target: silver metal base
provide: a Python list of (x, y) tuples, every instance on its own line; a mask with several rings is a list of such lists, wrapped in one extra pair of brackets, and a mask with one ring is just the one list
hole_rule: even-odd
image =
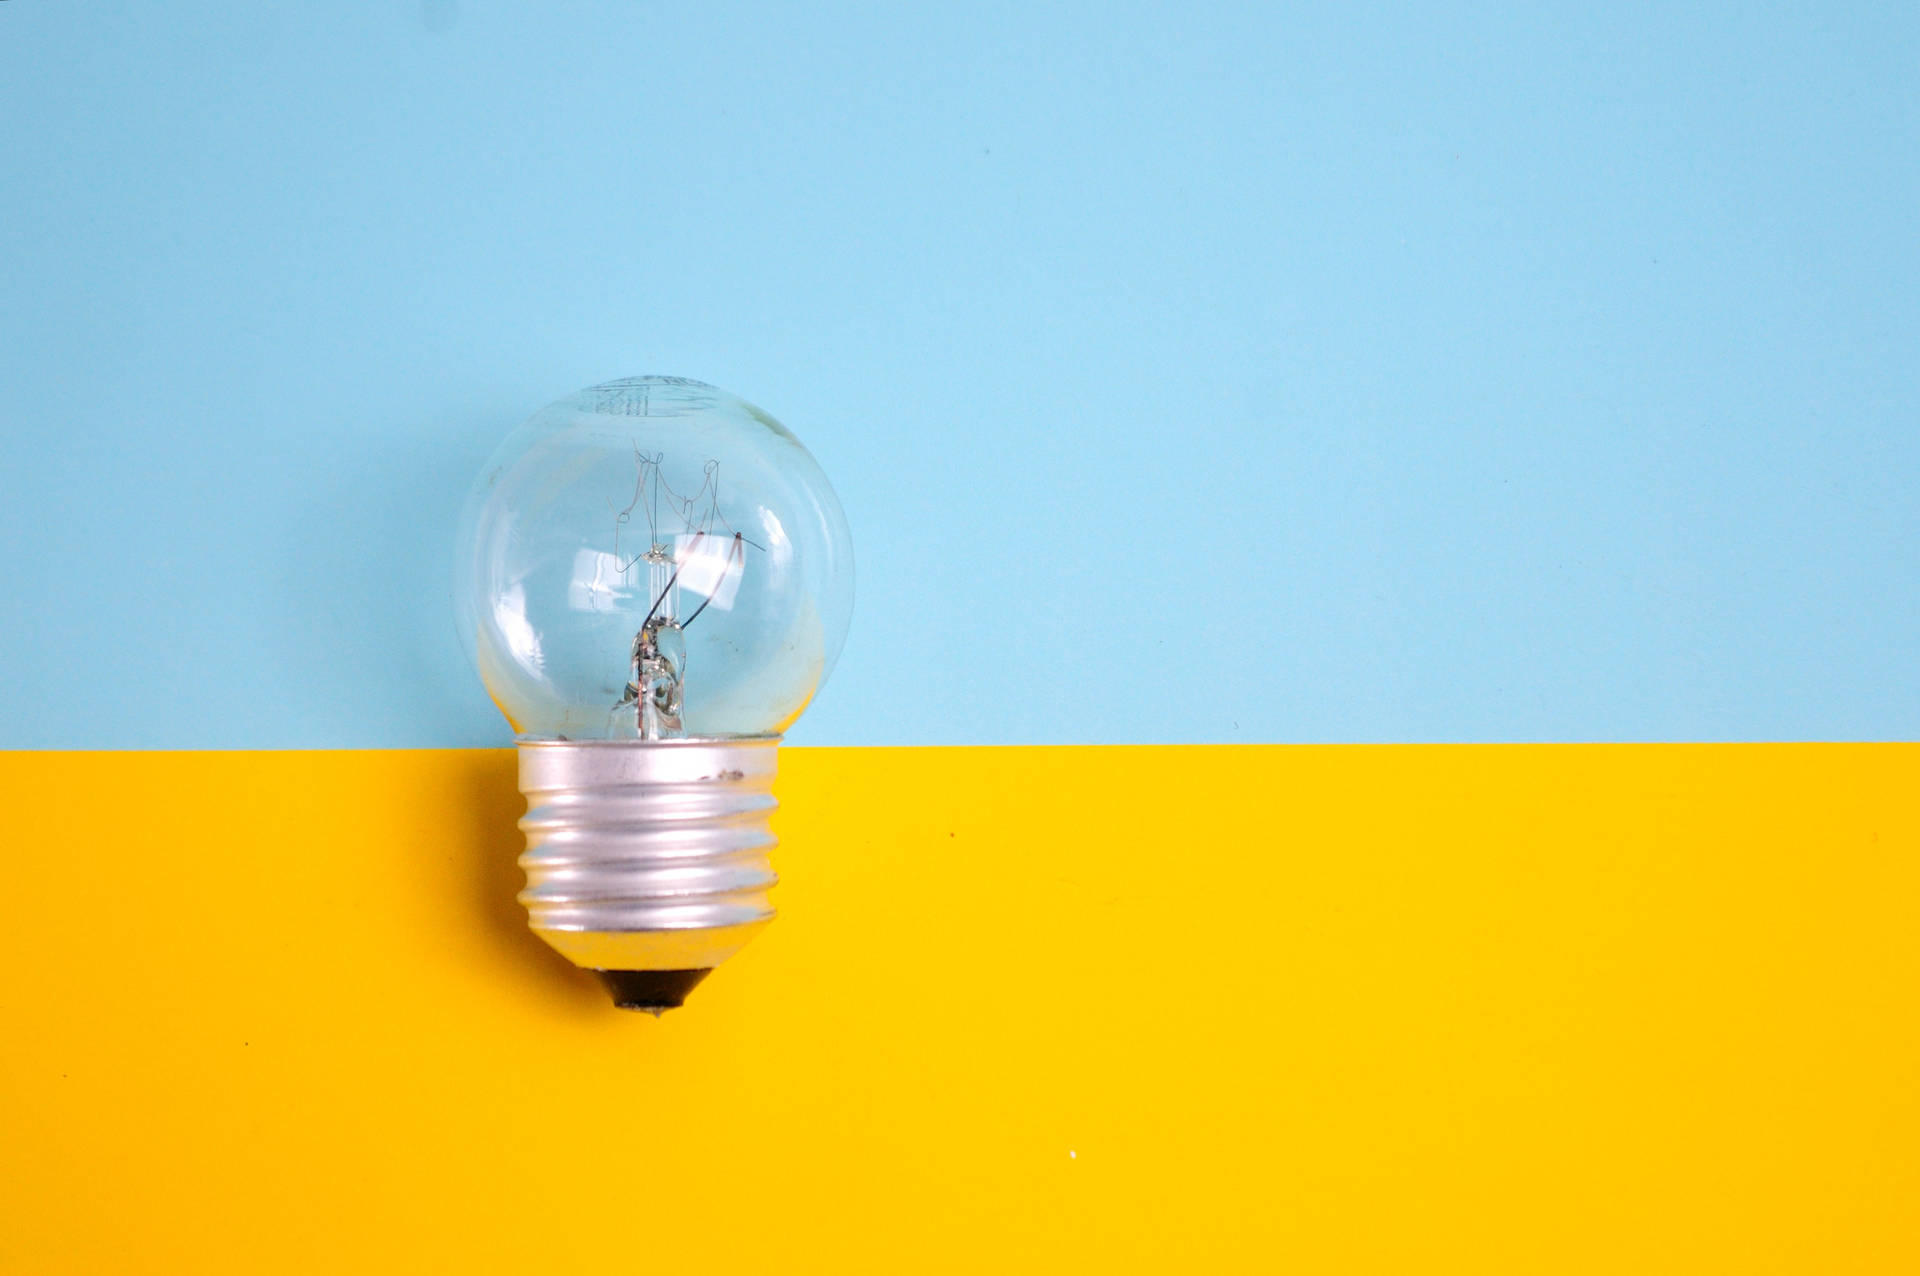
[(706, 971), (732, 955), (775, 916), (768, 892), (777, 880), (768, 858), (777, 841), (770, 830), (778, 737), (608, 741), (522, 740), (518, 747), (520, 786), (530, 808), (520, 822), (528, 847), (519, 859), (529, 884), (520, 895), (535, 933), (577, 965), (601, 972)]

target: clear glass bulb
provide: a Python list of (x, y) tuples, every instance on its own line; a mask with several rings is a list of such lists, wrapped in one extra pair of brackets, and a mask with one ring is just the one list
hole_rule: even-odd
[(596, 385), (545, 408), (503, 441), (484, 469), (468, 501), (455, 594), (470, 653), (495, 704), (522, 738), (646, 740), (758, 737), (784, 733), (823, 685), (842, 647), (852, 610), (853, 564), (846, 518), (825, 474), (799, 441), (768, 413), (716, 387), (680, 378), (648, 376)]

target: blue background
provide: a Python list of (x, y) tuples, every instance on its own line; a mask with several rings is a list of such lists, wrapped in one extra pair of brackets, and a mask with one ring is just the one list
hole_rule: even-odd
[(18, 747), (477, 746), (508, 738), (459, 652), (447, 604), (453, 526), (466, 487), (497, 438), (544, 403), (587, 383), (646, 371), (698, 376), (758, 402), (797, 430), (835, 479), (856, 532), (861, 574), (854, 630), (835, 680), (793, 738), (808, 743), (1911, 737), (1920, 733), (1920, 232), (1920, 10), (1912, 5), (1464, 7), (951, 4), (854, 6), (596, 3), (0, 3), (1, 744)]

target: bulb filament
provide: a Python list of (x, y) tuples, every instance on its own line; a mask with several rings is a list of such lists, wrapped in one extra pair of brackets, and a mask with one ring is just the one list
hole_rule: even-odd
[[(747, 546), (765, 550), (733, 528), (719, 510), (718, 462), (709, 458), (702, 467), (703, 483), (690, 499), (681, 497), (666, 481), (662, 472), (663, 453), (648, 455), (635, 446), (636, 482), (627, 506), (614, 511), (614, 553), (623, 577), (645, 562), (653, 601), (633, 640), (628, 659), (628, 676), (622, 695), (610, 712), (610, 729), (614, 715), (632, 706), (635, 730), (643, 740), (683, 736), (686, 663), (684, 632), (745, 571)], [(621, 535), (637, 508), (643, 512), (648, 525), (647, 549), (621, 558)], [(704, 569), (694, 587), (702, 600), (683, 621), (679, 617), (683, 573), (690, 562), (700, 562)], [(732, 536), (716, 571), (707, 542), (711, 536), (717, 540), (716, 523)], [(662, 498), (669, 525), (678, 524), (670, 542), (662, 536)]]

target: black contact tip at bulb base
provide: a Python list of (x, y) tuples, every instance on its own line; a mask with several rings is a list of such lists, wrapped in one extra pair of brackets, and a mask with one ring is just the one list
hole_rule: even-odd
[(616, 1006), (625, 1009), (646, 1011), (657, 1015), (665, 1010), (681, 1007), (687, 995), (712, 971), (708, 968), (685, 970), (598, 970), (594, 971), (611, 993)]

